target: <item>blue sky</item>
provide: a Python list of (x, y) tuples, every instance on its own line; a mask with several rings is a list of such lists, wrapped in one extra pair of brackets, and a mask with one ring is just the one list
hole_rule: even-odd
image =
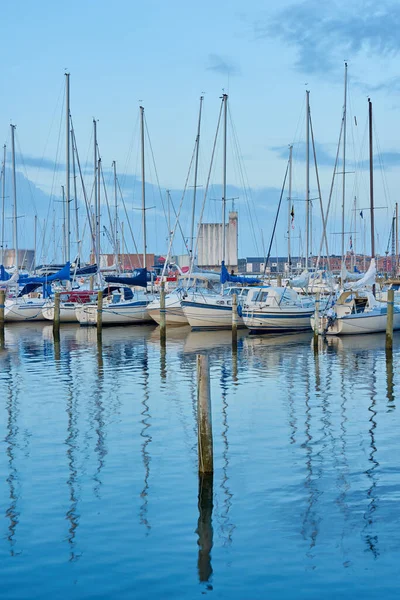
[[(205, 183), (222, 90), (228, 91), (231, 114), (240, 145), (240, 159), (251, 193), (246, 198), (241, 187), (240, 169), (230, 140), (228, 156), (228, 179), (239, 210), (240, 255), (252, 255), (267, 245), (286, 167), (288, 144), (294, 143), (294, 197), (305, 198), (304, 151), (304, 91), (309, 88), (324, 204), (327, 202), (343, 104), (343, 60), (349, 62), (349, 92), (348, 171), (355, 171), (356, 160), (362, 167), (347, 177), (348, 226), (361, 240), (363, 223), (351, 224), (353, 196), (357, 194), (359, 206), (369, 205), (366, 139), (367, 98), (370, 93), (374, 107), (376, 166), (375, 177), (377, 212), (378, 253), (385, 253), (391, 216), (397, 195), (400, 161), (398, 137), (400, 77), (398, 69), (400, 5), (394, 1), (316, 2), (312, 1), (268, 3), (255, 0), (246, 4), (235, 0), (216, 2), (159, 1), (71, 2), (63, 4), (42, 0), (36, 3), (25, 0), (3, 6), (0, 35), (3, 89), (0, 99), (1, 137), (9, 146), (9, 122), (17, 124), (17, 148), (25, 160), (20, 161), (21, 245), (31, 245), (32, 215), (36, 209), (41, 220), (48, 212), (49, 195), (58, 196), (63, 181), (64, 147), (62, 112), (65, 68), (71, 73), (71, 109), (82, 163), (86, 166), (86, 184), (90, 187), (92, 118), (98, 119), (99, 144), (105, 170), (116, 159), (129, 207), (140, 205), (138, 146), (138, 106), (143, 103), (163, 197), (168, 187), (178, 205), (193, 148), (200, 93), (205, 95), (199, 184)], [(157, 207), (149, 211), (149, 250), (164, 253), (166, 232), (155, 172), (147, 152), (149, 205)], [(304, 203), (297, 202), (294, 237), (300, 249), (300, 234), (304, 240)], [(210, 197), (217, 195), (221, 181), (221, 148), (219, 144)], [(340, 195), (335, 189), (329, 231), (338, 232)], [(274, 250), (285, 253), (286, 216), (281, 216)], [(205, 212), (206, 220), (217, 220), (221, 203), (210, 199)], [(318, 249), (321, 219), (315, 207), (313, 223), (314, 252)], [(131, 210), (138, 246), (141, 240), (138, 212)], [(331, 252), (339, 252), (339, 235), (330, 236)], [(315, 175), (311, 173), (311, 197), (316, 195)], [(254, 235), (248, 217), (249, 209), (255, 222)], [(189, 223), (189, 207), (182, 222)], [(182, 251), (182, 244), (177, 241), (176, 252)], [(21, 181), (24, 175), (32, 184)]]

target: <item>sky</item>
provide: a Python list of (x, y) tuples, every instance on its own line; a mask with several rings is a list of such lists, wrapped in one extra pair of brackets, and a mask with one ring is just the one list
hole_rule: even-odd
[[(66, 69), (71, 75), (71, 112), (88, 197), (92, 191), (92, 120), (97, 120), (99, 149), (111, 202), (111, 166), (114, 159), (137, 246), (141, 249), (139, 125), (139, 105), (144, 106), (146, 118), (146, 170), (148, 251), (166, 254), (168, 232), (164, 212), (167, 188), (177, 209), (182, 195), (195, 142), (200, 95), (204, 95), (196, 221), (203, 201), (222, 93), (229, 94), (227, 179), (229, 207), (239, 210), (239, 256), (263, 255), (269, 244), (288, 159), (288, 145), (293, 144), (293, 191), (295, 218), (290, 227), (293, 253), (304, 253), (305, 193), (305, 92), (309, 89), (311, 111), (323, 205), (328, 203), (343, 108), (344, 61), (348, 61), (348, 84), (345, 246), (369, 252), (367, 97), (371, 97), (374, 114), (374, 165), (377, 252), (382, 255), (387, 250), (400, 173), (399, 50), (400, 3), (390, 0), (377, 3), (366, 0), (319, 2), (314, 0), (273, 2), (225, 0), (194, 3), (179, 0), (142, 2), (121, 0), (109, 3), (102, 0), (61, 3), (23, 0), (3, 6), (0, 28), (3, 92), (0, 96), (0, 140), (7, 144), (6, 197), (6, 243), (12, 246), (12, 194), (9, 156), (11, 123), (16, 125), (17, 178), (19, 246), (33, 246), (33, 215), (38, 214), (41, 260), (60, 260), (62, 210), (60, 200), (61, 187), (65, 182), (65, 149), (64, 93)], [(212, 222), (221, 219), (222, 141), (219, 137), (203, 219)], [(330, 253), (340, 254), (341, 175), (336, 175), (328, 224)], [(310, 193), (312, 200), (312, 251), (317, 254), (322, 233), (316, 178), (311, 160)], [(285, 188), (272, 253), (286, 254), (289, 204)], [(189, 233), (193, 177), (191, 173), (180, 220), (186, 240)], [(83, 231), (85, 210), (82, 191), (78, 190), (80, 223)], [(184, 252), (184, 243), (178, 236), (173, 248), (177, 253)], [(103, 197), (102, 222), (111, 230)], [(133, 252), (132, 239), (126, 234), (126, 247)], [(72, 249), (76, 249), (76, 232), (72, 230)], [(84, 253), (89, 249), (86, 227)], [(128, 221), (120, 206), (120, 220)], [(104, 251), (110, 250), (104, 237)]]

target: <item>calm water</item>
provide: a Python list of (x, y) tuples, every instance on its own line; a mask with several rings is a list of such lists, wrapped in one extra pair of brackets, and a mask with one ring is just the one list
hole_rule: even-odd
[[(330, 340), (315, 357), (309, 335), (274, 337), (240, 337), (237, 356), (232, 357), (229, 332), (207, 333), (171, 330), (165, 352), (160, 353), (157, 328), (147, 327), (104, 329), (102, 348), (97, 347), (95, 331), (72, 326), (62, 327), (60, 346), (53, 343), (51, 326), (31, 324), (6, 328), (5, 347), (0, 353), (0, 535), (0, 597), (8, 599), (135, 598), (216, 598), (243, 599), (398, 598), (400, 579), (400, 415), (397, 403), (400, 355), (395, 351), (392, 364), (385, 359), (384, 335)], [(197, 478), (196, 355), (199, 351), (210, 355), (215, 469), (213, 480)]]

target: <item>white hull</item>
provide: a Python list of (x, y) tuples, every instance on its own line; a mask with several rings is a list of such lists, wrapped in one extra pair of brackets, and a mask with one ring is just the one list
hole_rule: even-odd
[[(328, 325), (328, 321), (327, 317), (322, 317), (319, 321), (320, 332), (326, 335), (350, 335), (386, 332), (387, 314), (377, 314), (372, 311), (368, 313), (349, 315), (336, 318), (334, 322)], [(400, 329), (400, 313), (394, 311), (393, 320), (393, 329), (396, 330)], [(315, 323), (314, 316), (311, 320), (312, 327), (314, 330)]]
[[(232, 328), (232, 307), (229, 305), (219, 305), (212, 303), (207, 304), (189, 301), (182, 301), (182, 306), (184, 314), (190, 326), (194, 329), (228, 329)], [(238, 316), (238, 327), (244, 327), (244, 323), (242, 318)]]
[[(169, 296), (167, 295), (165, 299), (165, 308), (166, 326), (179, 326), (188, 325), (188, 321), (184, 314), (181, 304), (181, 298), (176, 294), (172, 294)], [(147, 306), (148, 313), (153, 320), (158, 324), (160, 324), (160, 302), (158, 297)]]
[(311, 330), (310, 318), (314, 311), (309, 308), (301, 308), (297, 307), (281, 309), (280, 308), (268, 307), (268, 309), (243, 312), (243, 318), (245, 326), (254, 332), (304, 331)]
[(9, 299), (5, 301), (4, 318), (6, 322), (35, 321), (45, 320), (42, 314), (42, 309), (45, 304), (45, 299), (33, 299), (35, 298), (21, 301), (23, 299)]
[[(83, 304), (73, 303), (60, 303), (60, 322), (65, 323), (77, 323), (78, 321), (75, 312), (76, 307), (81, 306)], [(42, 310), (42, 314), (44, 319), (52, 321), (54, 320), (54, 305), (53, 304), (49, 305), (45, 305)]]
[[(130, 302), (125, 304), (121, 303), (104, 306), (102, 312), (102, 325), (133, 324), (142, 324), (152, 322), (147, 310), (147, 303), (141, 302)], [(89, 304), (81, 305), (75, 309), (76, 318), (81, 325), (95, 326), (97, 323), (97, 305)]]

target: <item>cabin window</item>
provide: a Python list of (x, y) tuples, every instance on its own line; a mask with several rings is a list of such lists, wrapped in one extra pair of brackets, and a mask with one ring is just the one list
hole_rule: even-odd
[(266, 302), (268, 295), (268, 291), (260, 291), (257, 296), (256, 299), (256, 301), (262, 303), (262, 302)]

